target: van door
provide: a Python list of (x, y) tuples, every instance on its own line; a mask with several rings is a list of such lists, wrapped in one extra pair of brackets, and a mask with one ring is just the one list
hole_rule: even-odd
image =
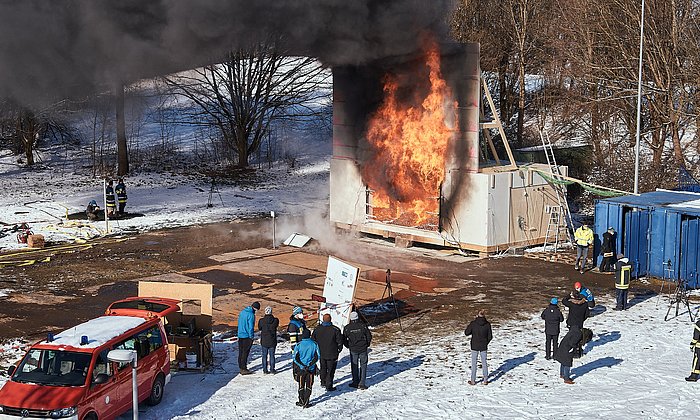
[(110, 349), (106, 349), (95, 356), (94, 365), (92, 369), (91, 381), (95, 380), (99, 374), (105, 374), (109, 376), (109, 380), (105, 383), (99, 384), (91, 384), (88, 390), (85, 408), (92, 407), (97, 412), (98, 418), (111, 418), (119, 414), (119, 402), (117, 378), (115, 375), (115, 364), (111, 362), (107, 359), (107, 354)]

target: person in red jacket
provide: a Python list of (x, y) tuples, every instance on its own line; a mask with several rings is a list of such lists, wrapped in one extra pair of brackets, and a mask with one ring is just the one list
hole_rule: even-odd
[(474, 320), (469, 324), (465, 330), (465, 336), (471, 336), (471, 379), (469, 382), (470, 385), (476, 385), (477, 358), (481, 358), (483, 378), (483, 384), (487, 386), (488, 382), (487, 349), (488, 345), (492, 339), (492, 331), (491, 324), (485, 319), (485, 310), (480, 310)]

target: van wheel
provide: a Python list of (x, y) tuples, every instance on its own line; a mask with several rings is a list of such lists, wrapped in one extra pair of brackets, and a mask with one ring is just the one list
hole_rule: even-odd
[(83, 420), (98, 420), (98, 418), (96, 414), (94, 413), (90, 413), (84, 417)]
[(147, 401), (147, 404), (153, 406), (158, 405), (161, 401), (163, 397), (164, 387), (164, 376), (161, 374), (159, 374), (154, 381), (152, 386), (150, 395)]

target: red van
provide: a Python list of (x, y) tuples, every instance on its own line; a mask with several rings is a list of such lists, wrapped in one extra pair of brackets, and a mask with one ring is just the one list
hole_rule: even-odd
[(107, 354), (114, 349), (136, 350), (137, 354), (137, 372), (139, 401), (145, 401), (152, 405), (158, 404), (163, 396), (164, 386), (170, 381), (170, 363), (167, 343), (162, 318), (179, 310), (178, 301), (173, 299), (136, 297), (117, 301), (110, 305), (105, 315), (88, 321), (35, 344), (30, 348), (19, 364), (8, 369), (10, 378), (0, 390), (0, 419), (33, 418), (60, 418), (86, 420), (113, 419), (132, 408), (132, 370), (128, 363), (122, 364), (108, 361)]

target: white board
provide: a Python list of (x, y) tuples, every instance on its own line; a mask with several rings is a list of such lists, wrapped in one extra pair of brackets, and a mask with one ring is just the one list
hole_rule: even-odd
[(300, 248), (306, 245), (311, 239), (311, 237), (301, 234), (295, 232), (288, 237), (283, 243), (285, 245)]
[(319, 311), (321, 319), (323, 314), (328, 313), (331, 315), (333, 324), (342, 330), (349, 321), (349, 317), (352, 307), (353, 298), (360, 269), (333, 257), (329, 256), (323, 294), (326, 302), (321, 304)]

